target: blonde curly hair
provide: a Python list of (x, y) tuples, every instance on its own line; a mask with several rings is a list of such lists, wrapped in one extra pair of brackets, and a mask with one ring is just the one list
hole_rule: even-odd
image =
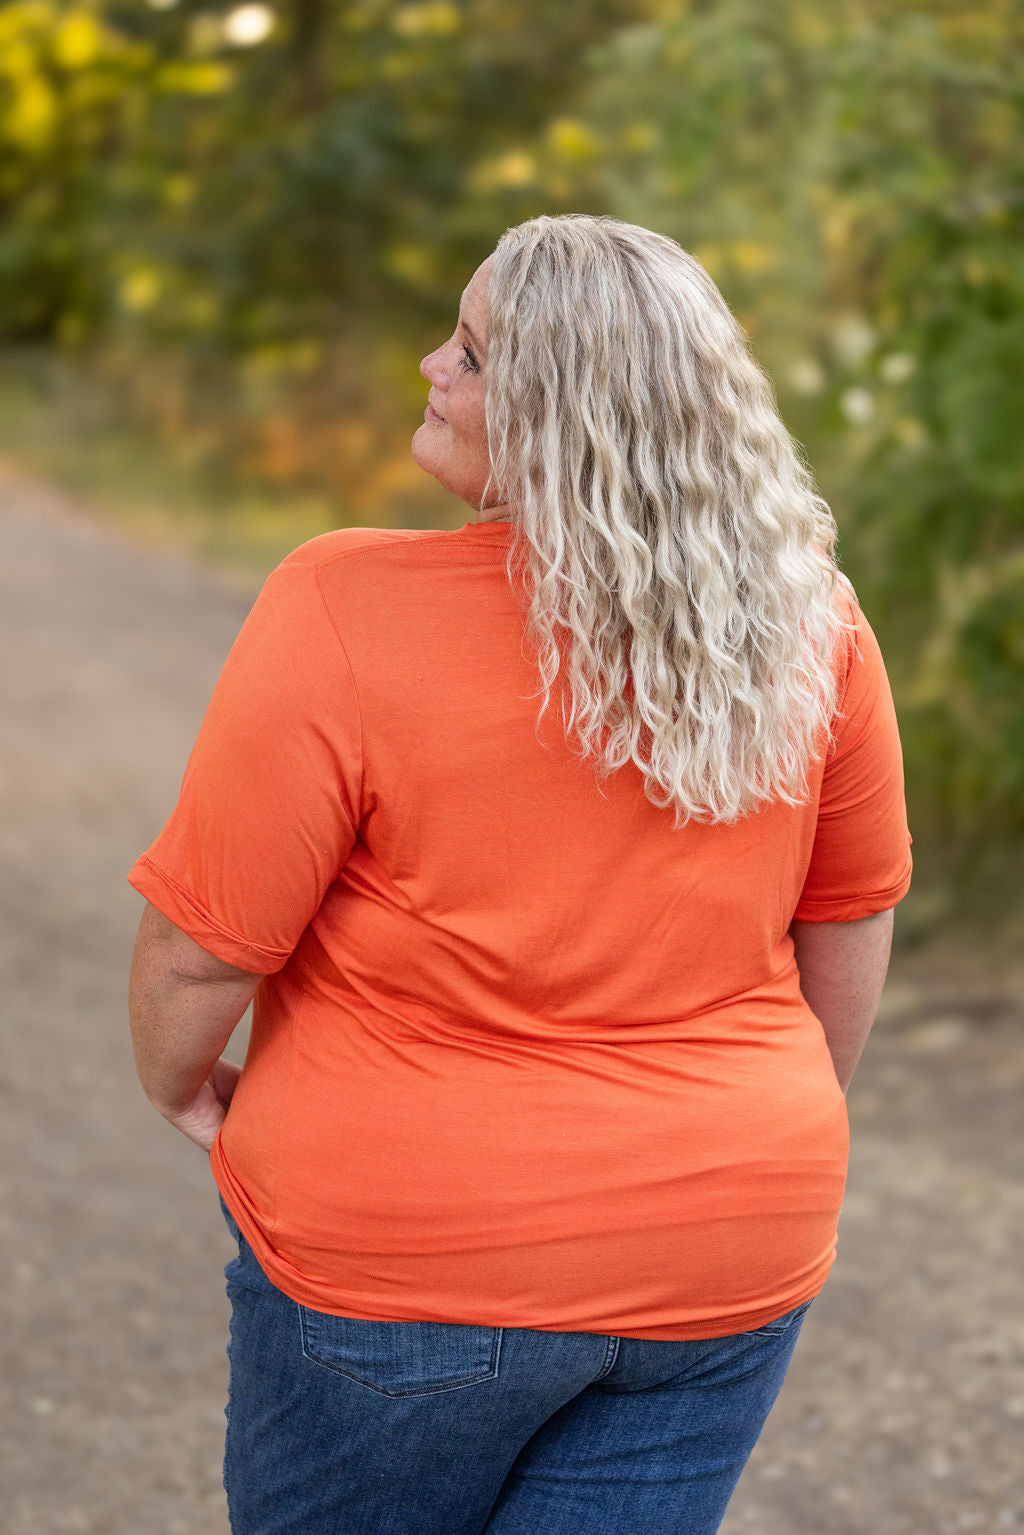
[(745, 336), (706, 270), (671, 238), (607, 216), (539, 216), (506, 231), (496, 248), (490, 277), (486, 412), (492, 471), (480, 505), (496, 490), (515, 527), (507, 564), (510, 580), (525, 577), (527, 634), (536, 651), (543, 694), (538, 729), (563, 662), (572, 707), (562, 701), (562, 726), (582, 757), (594, 760), (599, 783), (631, 760), (643, 774), (645, 795), (660, 809), (674, 804), (676, 828), (688, 820), (731, 822), (775, 798), (793, 806), (806, 799), (808, 763), (828, 744), (837, 700), (832, 651), (842, 622), (833, 599), (839, 576), (834, 560), (836, 525), (777, 412), (772, 385), (750, 353)]

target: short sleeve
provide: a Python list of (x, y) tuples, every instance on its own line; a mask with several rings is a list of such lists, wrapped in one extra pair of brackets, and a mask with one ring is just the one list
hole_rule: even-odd
[(833, 725), (834, 741), (826, 760), (811, 860), (793, 919), (814, 922), (853, 921), (889, 909), (904, 897), (912, 880), (911, 837), (907, 823), (902, 752), (892, 694), (877, 640), (857, 602), (850, 602), (855, 629), (847, 635), (846, 672), (839, 711)]
[(162, 832), (127, 874), (132, 886), (205, 950), (240, 968), (269, 975), (283, 967), (346, 861), (357, 836), (360, 814), (361, 732), (354, 678), (319, 585), (316, 565), (291, 556), (268, 577), (232, 648), (215, 687), (186, 768), (177, 805)]

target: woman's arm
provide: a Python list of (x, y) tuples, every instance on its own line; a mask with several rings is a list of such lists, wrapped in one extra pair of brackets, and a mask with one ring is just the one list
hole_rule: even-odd
[(794, 921), (790, 926), (803, 996), (822, 1024), (839, 1082), (845, 1094), (875, 1018), (889, 963), (894, 913), (890, 909), (856, 921), (821, 923)]
[(264, 976), (231, 966), (200, 947), (148, 902), (138, 929), (129, 982), (129, 1016), (138, 1077), (150, 1101), (169, 1122), (207, 1152), (224, 1119), (240, 1072), (238, 1067), (219, 1058)]

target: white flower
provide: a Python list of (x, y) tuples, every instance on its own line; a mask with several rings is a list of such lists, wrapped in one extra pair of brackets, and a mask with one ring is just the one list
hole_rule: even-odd
[(839, 322), (833, 333), (833, 345), (840, 360), (847, 365), (855, 365), (861, 362), (873, 348), (877, 340), (877, 332), (859, 315), (851, 315)]
[(789, 381), (796, 392), (803, 395), (816, 395), (821, 393), (825, 386), (826, 381), (824, 371), (819, 363), (812, 357), (803, 357), (794, 361), (788, 371)]
[(274, 15), (269, 6), (259, 3), (246, 3), (231, 10), (225, 18), (223, 26), (224, 35), (227, 41), (238, 46), (250, 46), (260, 43), (268, 36), (274, 25)]
[(888, 383), (899, 384), (904, 382), (911, 377), (916, 368), (916, 359), (909, 353), (892, 353), (882, 359), (879, 370), (882, 378)]
[(863, 388), (851, 388), (844, 392), (840, 399), (840, 405), (843, 413), (850, 422), (857, 424), (863, 424), (870, 420), (874, 413), (874, 399), (871, 393)]

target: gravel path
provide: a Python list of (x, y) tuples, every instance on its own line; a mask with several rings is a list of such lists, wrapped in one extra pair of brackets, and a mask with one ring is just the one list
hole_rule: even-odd
[[(255, 593), (177, 558), (131, 546), (89, 522), (53, 492), (0, 465), (0, 603), (4, 744), (0, 773), (0, 884), (4, 1046), (0, 1076), (0, 1228), (4, 1281), (0, 1529), (4, 1535), (227, 1535), (220, 1469), (227, 1308), (218, 1271), (231, 1254), (204, 1159), (148, 1109), (135, 1080), (125, 1022), (126, 971), (141, 904), (123, 874), (164, 823), (215, 676)], [(1024, 1531), (1024, 1027), (1024, 969), (947, 946), (895, 962), (879, 1021), (849, 1098), (854, 1146), (838, 1264), (807, 1320), (787, 1384), (735, 1497), (722, 1535), (900, 1535)]]

